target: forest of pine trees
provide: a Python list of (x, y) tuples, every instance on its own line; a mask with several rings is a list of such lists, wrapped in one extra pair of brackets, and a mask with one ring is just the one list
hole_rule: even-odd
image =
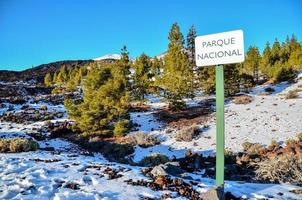
[[(192, 98), (197, 92), (201, 91), (205, 94), (212, 94), (215, 90), (215, 71), (214, 67), (210, 67), (197, 68), (195, 65), (195, 45), (194, 40), (197, 34), (194, 26), (191, 26), (186, 37), (186, 42), (178, 24), (174, 22), (167, 37), (169, 42), (166, 54), (162, 60), (156, 57), (152, 58), (143, 53), (133, 62), (129, 60), (129, 54), (125, 46), (121, 50), (122, 59), (110, 64), (104, 64), (94, 63), (89, 66), (81, 67), (76, 66), (69, 68), (62, 66), (59, 71), (52, 74), (46, 74), (44, 84), (49, 87), (53, 87), (53, 93), (57, 93), (77, 91), (83, 90), (83, 100), (79, 103), (69, 99), (65, 100), (65, 105), (71, 118), (77, 122), (77, 128), (86, 135), (120, 136), (128, 132), (129, 124), (129, 117), (128, 113), (130, 102), (133, 101), (144, 102), (147, 95), (151, 93), (163, 97), (168, 103), (171, 110), (177, 110), (182, 109), (185, 105), (183, 101), (184, 98)], [(225, 95), (233, 95), (240, 91), (248, 92), (255, 84), (270, 80), (274, 82), (279, 82), (293, 79), (296, 75), (295, 71), (302, 70), (302, 45), (294, 35), (291, 38), (287, 37), (285, 41), (281, 43), (276, 39), (272, 45), (267, 42), (262, 53), (257, 46), (250, 46), (247, 51), (245, 61), (239, 64), (232, 64), (224, 65), (225, 73)]]

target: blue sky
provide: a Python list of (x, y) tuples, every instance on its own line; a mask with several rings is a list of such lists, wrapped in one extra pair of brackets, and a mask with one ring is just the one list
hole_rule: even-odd
[(287, 35), (295, 34), (302, 42), (302, 0), (255, 0), (251, 1), (233, 0), (224, 1), (212, 0), (178, 0), (126, 0), (122, 1), (98, 0), (25, 0), (0, 0), (0, 69), (20, 70), (41, 64), (60, 60), (75, 59), (89, 59), (112, 53), (119, 53), (122, 46), (127, 45), (131, 57), (135, 57), (144, 52), (151, 56), (157, 55), (165, 51), (168, 43), (167, 36), (173, 22), (178, 22), (185, 36), (192, 23), (196, 27), (198, 35), (201, 35), (238, 29), (243, 29), (246, 49), (249, 45), (256, 45), (262, 50), (267, 40), (273, 42), (276, 37), (283, 41)]

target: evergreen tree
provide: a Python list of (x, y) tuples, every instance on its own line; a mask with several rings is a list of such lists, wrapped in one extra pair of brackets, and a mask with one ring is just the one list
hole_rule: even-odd
[(290, 66), (294, 69), (302, 70), (302, 45), (298, 46), (300, 47), (294, 48), (296, 49), (290, 54), (289, 61), (288, 60), (289, 66)]
[(239, 92), (240, 90), (240, 75), (239, 71), (240, 67), (240, 64), (226, 64), (225, 66), (224, 64), (224, 68), (225, 94), (226, 96), (233, 95)]
[(52, 84), (56, 84), (57, 80), (57, 78), (58, 72), (56, 70), (53, 76), (52, 83)]
[(295, 35), (292, 35), (292, 36), (288, 43), (289, 50), (290, 54), (294, 52), (301, 47), (301, 45), (298, 41)]
[(83, 131), (85, 136), (102, 135), (100, 136), (122, 135), (126, 133), (128, 129), (129, 119), (128, 111), (129, 107), (129, 96), (126, 90), (127, 86), (127, 77), (122, 73), (120, 73), (121, 66), (119, 62), (112, 64), (103, 66), (99, 68), (95, 68), (88, 74), (84, 84), (84, 95), (83, 102), (77, 105), (71, 100), (66, 100), (65, 105), (71, 118), (76, 121), (76, 123), (80, 130)]
[(289, 39), (287, 38), (286, 42), (283, 42), (279, 52), (280, 62), (284, 64), (287, 64), (290, 54), (289, 43)]
[(188, 34), (187, 35), (187, 47), (189, 59), (191, 66), (195, 65), (195, 39), (197, 35), (196, 36), (196, 31), (194, 25), (192, 25), (189, 30)]
[(263, 55), (261, 61), (261, 70), (262, 74), (266, 77), (269, 77), (270, 76), (269, 72), (271, 67), (271, 61), (272, 63), (271, 58), (272, 58), (270, 45), (268, 41), (266, 44), (265, 50), (264, 48)]
[(205, 94), (213, 94), (215, 91), (215, 67), (211, 67), (210, 66), (206, 67), (202, 67), (198, 69), (197, 73), (199, 86)]
[(139, 100), (140, 101), (144, 100), (146, 94), (150, 85), (150, 81), (151, 75), (150, 71), (152, 66), (152, 63), (150, 59), (146, 54), (142, 54), (134, 63), (133, 68), (134, 69), (134, 73), (132, 77), (133, 81), (133, 85), (132, 89), (133, 91), (133, 96), (135, 100)]
[[(224, 67), (225, 93), (226, 96), (233, 95), (240, 91), (240, 83), (241, 79), (240, 72), (240, 64), (225, 64)], [(203, 67), (198, 70), (199, 83), (201, 88), (205, 94), (211, 94), (215, 93), (216, 80), (215, 79), (215, 67), (211, 66), (207, 67)]]
[(58, 73), (56, 82), (58, 85), (62, 85), (66, 83), (68, 79), (68, 70), (66, 66), (64, 64), (60, 69), (59, 73)]
[(261, 56), (257, 47), (250, 46), (246, 54), (246, 57), (243, 66), (243, 73), (249, 74), (253, 76), (256, 81), (258, 82), (259, 78), (259, 65), (260, 67)]
[(49, 87), (50, 86), (52, 85), (52, 77), (50, 73), (47, 73), (45, 77), (44, 78), (44, 82), (45, 86)]
[(167, 53), (164, 59), (165, 59), (163, 71), (162, 76), (160, 81), (162, 86), (165, 91), (165, 97), (169, 102), (170, 107), (173, 109), (179, 109), (184, 106), (182, 98), (185, 97), (192, 97), (194, 94), (193, 87), (192, 82), (193, 84), (193, 72), (190, 66), (189, 61), (187, 55), (183, 52), (184, 46), (183, 48), (184, 41), (178, 25), (174, 23), (169, 34), (169, 44)]
[(274, 64), (280, 60), (280, 49), (281, 49), (279, 41), (276, 39), (278, 38), (276, 38), (273, 45), (271, 52), (271, 61), (270, 63), (272, 67)]
[(160, 75), (163, 68), (163, 63), (161, 59), (159, 59), (155, 56), (153, 59), (152, 65), (151, 68), (151, 77), (154, 77), (154, 79)]
[(131, 64), (131, 62), (129, 56), (129, 51), (128, 53), (127, 48), (128, 47), (124, 46), (123, 47), (121, 50), (121, 58), (118, 62), (118, 66), (120, 67), (121, 73), (123, 73), (123, 75), (124, 75), (129, 79)]

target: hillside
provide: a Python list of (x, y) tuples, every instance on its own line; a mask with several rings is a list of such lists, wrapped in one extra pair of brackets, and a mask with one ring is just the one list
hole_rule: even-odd
[[(201, 112), (203, 108), (211, 107), (213, 96), (198, 96), (193, 99), (186, 99), (185, 101), (192, 118), (187, 118), (178, 114), (171, 117), (167, 112), (164, 118), (159, 116), (164, 114), (166, 103), (156, 96), (148, 95), (146, 104), (148, 109), (131, 111), (130, 116), (132, 121), (137, 124), (137, 129), (130, 132), (129, 137), (140, 133), (157, 138), (158, 143), (148, 147), (135, 144), (132, 152), (125, 146), (116, 146), (112, 144), (100, 143), (107, 146), (102, 153), (83, 149), (81, 145), (69, 141), (68, 137), (64, 138), (64, 132), (71, 134), (64, 126), (70, 120), (65, 108), (59, 100), (61, 95), (54, 96), (42, 95), (29, 95), (25, 97), (20, 95), (18, 103), (13, 99), (1, 98), (0, 117), (0, 137), (5, 138), (31, 138), (39, 143), (39, 147), (36, 151), (17, 153), (0, 153), (0, 179), (3, 183), (0, 187), (0, 199), (28, 199), (32, 198), (49, 199), (202, 199), (195, 196), (201, 195), (212, 188), (215, 183), (212, 175), (215, 140), (215, 112)], [(256, 181), (250, 173), (251, 165), (244, 165), (245, 162), (259, 162), (262, 156), (251, 157), (247, 154), (242, 152), (242, 142), (260, 143), (262, 147), (268, 147), (272, 139), (276, 139), (280, 145), (278, 154), (283, 152), (287, 138), (296, 139), (296, 134), (302, 127), (300, 123), (302, 103), (301, 94), (302, 80), (300, 74), (295, 83), (284, 82), (279, 84), (261, 85), (254, 87), (250, 93), (245, 95), (252, 97), (252, 101), (242, 104), (237, 104), (235, 99), (226, 99), (226, 146), (235, 153), (239, 151), (237, 163), (230, 164), (231, 160), (227, 158), (225, 189), (229, 199), (301, 199), (302, 188), (296, 185)], [(162, 169), (162, 165), (154, 166), (142, 165), (142, 160), (153, 153), (160, 153), (172, 160), (163, 166), (171, 167)], [(200, 130), (197, 136), (188, 141), (179, 141), (178, 132), (186, 130), (186, 126), (198, 126)], [(125, 163), (111, 162), (119, 156), (130, 159), (134, 162)], [(150, 174), (167, 173), (170, 178), (154, 179)], [(295, 99), (284, 98), (292, 90), (300, 91)], [(108, 152), (112, 147), (114, 154)], [(268, 93), (268, 88), (275, 92)], [(200, 113), (194, 117), (194, 112)], [(190, 169), (192, 162), (194, 168)], [(48, 124), (54, 124), (53, 128)], [(295, 150), (301, 152), (301, 148)]]
[(22, 81), (35, 80), (38, 82), (42, 82), (44, 78), (44, 76), (48, 73), (53, 73), (56, 71), (60, 70), (61, 67), (65, 65), (68, 68), (73, 68), (76, 66), (80, 67), (84, 66), (89, 65), (92, 63), (111, 63), (115, 61), (116, 60), (120, 59), (120, 55), (116, 54), (109, 54), (95, 59), (83, 60), (66, 60), (53, 62), (45, 64), (38, 65), (38, 66), (21, 71), (1, 70), (0, 71), (0, 81), (6, 81), (4, 82), (11, 81), (9, 82), (16, 81)]

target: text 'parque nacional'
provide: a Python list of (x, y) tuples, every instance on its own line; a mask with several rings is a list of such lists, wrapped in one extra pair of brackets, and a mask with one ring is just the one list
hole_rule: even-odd
[(221, 33), (202, 36), (196, 37), (195, 41), (196, 55), (196, 62), (197, 66), (205, 66), (221, 64), (238, 63), (244, 61), (244, 54), (243, 33), (240, 29), (236, 31), (233, 31)]

